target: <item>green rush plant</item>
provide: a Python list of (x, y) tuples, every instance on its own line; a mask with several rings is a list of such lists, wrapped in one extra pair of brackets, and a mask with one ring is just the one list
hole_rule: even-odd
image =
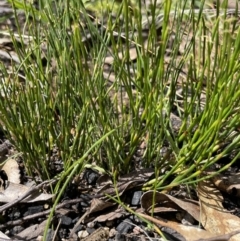
[[(235, 11), (230, 16), (228, 11), (217, 6), (217, 10), (209, 9), (209, 1), (194, 1), (196, 5), (185, 0), (163, 1), (158, 5), (156, 0), (146, 8), (141, 1), (97, 1), (97, 9), (88, 1), (67, 0), (51, 1), (40, 1), (38, 8), (24, 0), (9, 0), (13, 7), (18, 31), (9, 30), (14, 47), (19, 59), (18, 63), (11, 62), (11, 66), (0, 65), (2, 75), (0, 81), (0, 126), (21, 154), (29, 175), (46, 180), (58, 176), (58, 182), (52, 191), (58, 194), (49, 219), (49, 225), (56, 206), (68, 184), (76, 174), (82, 172), (85, 166), (93, 163), (107, 173), (113, 175), (116, 183), (118, 176), (129, 172), (137, 167), (134, 157), (138, 151), (142, 149), (140, 167), (155, 167), (155, 178), (144, 185), (144, 189), (168, 190), (181, 184), (193, 184), (211, 175), (202, 174), (215, 163), (225, 157), (233, 155), (232, 159), (217, 173), (226, 169), (239, 158), (240, 141), (239, 129), (240, 107), (240, 66), (239, 62), (240, 48), (239, 13)], [(21, 26), (17, 19), (19, 9), (24, 10), (26, 19), (25, 26)], [(53, 152), (57, 153), (57, 157), (61, 164), (60, 170), (54, 170)], [(180, 124), (177, 128), (172, 120), (173, 112), (180, 118)], [(167, 152), (163, 153), (166, 146)]]
[[(11, 0), (17, 20), (18, 9), (25, 10), (26, 20), (24, 29), (17, 23), (18, 33), (9, 30), (21, 64), (12, 64), (13, 73), (9, 75), (7, 67), (2, 64), (1, 70), (5, 78), (1, 78), (0, 115), (1, 125), (23, 156), (28, 173), (33, 176), (38, 175), (42, 180), (53, 178), (58, 172), (54, 171), (52, 158), (53, 150), (57, 150), (58, 158), (63, 162), (59, 180), (55, 192), (60, 191), (60, 182), (68, 183), (75, 173), (80, 172), (87, 162), (94, 163), (110, 174), (121, 175), (135, 169), (134, 156), (144, 143), (141, 167), (155, 167), (157, 177), (145, 184), (145, 189), (169, 189), (177, 185), (195, 183), (202, 179), (201, 174), (222, 158), (237, 153), (234, 157), (220, 172), (237, 160), (239, 147), (239, 121), (240, 67), (239, 63), (240, 35), (237, 22), (238, 12), (233, 12), (229, 18), (229, 12), (217, 6), (217, 10), (209, 9), (209, 1), (195, 1), (196, 7), (188, 1), (163, 1), (159, 6), (155, 0), (148, 9), (139, 1), (104, 1), (94, 13), (89, 14), (88, 9), (94, 10), (91, 2), (77, 1), (40, 1), (38, 8), (26, 1)], [(171, 118), (173, 112), (178, 115), (181, 123), (177, 131)], [(162, 154), (166, 145), (168, 150), (166, 155)]]

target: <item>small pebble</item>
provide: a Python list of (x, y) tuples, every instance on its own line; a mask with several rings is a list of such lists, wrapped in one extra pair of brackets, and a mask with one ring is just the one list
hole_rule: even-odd
[(64, 215), (61, 217), (61, 225), (66, 226), (67, 226), (71, 225), (72, 221), (72, 219)]
[(19, 233), (25, 229), (21, 226), (14, 226), (12, 230), (12, 234), (14, 235)]
[(78, 238), (82, 239), (83, 238), (87, 237), (89, 234), (86, 230), (82, 230), (78, 232)]
[(90, 205), (88, 203), (84, 202), (80, 202), (81, 207), (88, 207)]
[(136, 206), (140, 204), (140, 200), (143, 192), (141, 191), (135, 191), (132, 198), (131, 203), (133, 206)]
[(99, 178), (99, 174), (96, 172), (90, 169), (86, 169), (85, 174), (84, 172), (84, 177), (88, 184), (91, 185), (95, 185), (98, 178)]
[(115, 237), (115, 236), (117, 232), (115, 228), (112, 228), (111, 230), (110, 228), (109, 235), (110, 238)]
[(95, 224), (95, 222), (89, 222), (88, 224), (87, 222), (87, 227), (90, 228), (94, 228)]
[(116, 229), (119, 233), (124, 234), (126, 234), (130, 232), (133, 228), (134, 227), (130, 224), (131, 222), (131, 220), (130, 219), (126, 219), (118, 225)]
[(47, 203), (44, 204), (44, 209), (49, 209), (50, 205)]

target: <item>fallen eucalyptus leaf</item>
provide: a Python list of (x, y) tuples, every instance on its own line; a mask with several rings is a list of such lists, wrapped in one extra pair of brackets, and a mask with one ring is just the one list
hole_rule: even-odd
[(205, 239), (213, 237), (214, 235), (210, 233), (210, 232), (197, 227), (192, 226), (188, 226), (171, 221), (167, 221), (155, 218), (151, 216), (141, 213), (137, 213), (137, 215), (141, 217), (150, 221), (156, 225), (162, 227), (166, 227), (174, 230), (178, 233), (185, 238), (186, 241), (194, 241), (200, 239)]
[[(201, 223), (205, 229), (214, 234), (223, 235), (239, 230), (240, 224), (240, 219), (236, 216), (231, 214), (223, 208), (222, 203), (223, 198), (220, 192), (216, 187), (211, 180), (201, 181), (198, 185), (198, 194), (200, 203), (201, 211)], [(231, 241), (240, 241), (240, 233), (228, 239)]]
[(19, 184), (20, 182), (20, 172), (18, 164), (16, 160), (14, 159), (8, 159), (1, 169), (1, 170), (5, 171), (6, 175), (7, 173), (8, 180), (9, 182)]
[(234, 231), (230, 233), (218, 236), (215, 236), (211, 238), (203, 239), (195, 240), (198, 241), (229, 241), (231, 237), (239, 233), (240, 233), (240, 230), (236, 230), (238, 231)]
[[(9, 182), (8, 181), (8, 185), (6, 189), (0, 192), (0, 202), (5, 203), (9, 203), (22, 196), (30, 190), (32, 188), (23, 185), (21, 184), (17, 184)], [(46, 194), (38, 192), (35, 192), (31, 194), (26, 198), (21, 201), (23, 203), (31, 203), (39, 201), (45, 201), (53, 198), (55, 196), (51, 194)]]
[(100, 199), (94, 198), (93, 198), (91, 202), (90, 211), (89, 209), (89, 214), (96, 212), (101, 211), (107, 208), (116, 205), (112, 202), (108, 202)]
[(184, 210), (185, 211), (193, 217), (196, 221), (200, 221), (200, 209), (198, 205), (187, 201), (178, 199), (169, 195), (158, 192), (151, 191), (147, 191), (149, 192), (144, 193), (141, 198), (141, 204), (143, 209), (149, 211), (147, 212), (151, 212), (152, 207), (153, 203), (153, 197), (155, 197), (154, 204), (153, 212), (155, 213), (160, 211), (165, 212)]
[(232, 174), (227, 175), (229, 174), (222, 175), (224, 174), (219, 174), (217, 175), (212, 178), (213, 182), (218, 189), (229, 194), (240, 197), (240, 182), (239, 184), (240, 177), (240, 173), (230, 173)]

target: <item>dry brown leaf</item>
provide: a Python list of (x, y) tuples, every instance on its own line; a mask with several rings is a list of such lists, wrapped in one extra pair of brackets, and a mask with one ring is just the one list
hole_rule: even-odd
[(64, 216), (65, 214), (65, 216), (69, 214), (71, 211), (71, 210), (65, 208), (61, 208), (57, 210), (54, 212), (62, 216)]
[(9, 237), (0, 231), (0, 239), (11, 239)]
[(199, 239), (203, 239), (212, 238), (214, 235), (207, 231), (193, 226), (188, 226), (171, 221), (167, 221), (159, 219), (157, 219), (148, 215), (140, 213), (136, 213), (141, 217), (142, 217), (146, 219), (161, 227), (166, 227), (174, 230), (178, 233), (185, 238), (186, 241), (194, 241)]
[(193, 217), (196, 221), (200, 221), (200, 210), (199, 206), (190, 202), (183, 200), (178, 199), (169, 195), (158, 192), (151, 191), (147, 191), (149, 192), (144, 193), (141, 198), (141, 204), (143, 209), (145, 210), (149, 210), (152, 208), (154, 195), (155, 195), (154, 206), (154, 212), (159, 211), (158, 207), (160, 206), (161, 208), (163, 207), (173, 209), (174, 211), (179, 210), (183, 210), (185, 211)]
[(106, 190), (112, 185), (112, 181), (111, 177), (107, 174), (104, 174), (102, 175), (97, 179), (96, 184), (98, 188), (97, 190), (96, 188), (96, 193), (100, 193), (104, 191), (105, 190)]
[(227, 175), (229, 174), (222, 175), (222, 174), (217, 175), (212, 178), (213, 182), (218, 189), (225, 192), (239, 197), (240, 195), (240, 173), (230, 173), (232, 174)]
[(25, 229), (19, 233), (18, 232), (17, 236), (26, 240), (34, 239), (35, 238), (39, 236), (39, 235), (43, 235), (44, 231), (47, 221), (48, 220), (44, 220), (42, 223), (33, 225)]
[(85, 238), (82, 239), (82, 241), (105, 241), (109, 239), (109, 230), (108, 228), (104, 228), (100, 227), (91, 234)]
[[(210, 232), (219, 235), (223, 235), (239, 230), (240, 224), (240, 219), (236, 216), (231, 214), (223, 208), (222, 203), (223, 198), (219, 190), (216, 188), (211, 180), (206, 180), (200, 182), (198, 186), (198, 194), (200, 202), (201, 212), (201, 222), (204, 228)], [(240, 241), (240, 234), (234, 236), (229, 240), (233, 241)]]
[(95, 198), (93, 199), (92, 199), (90, 208), (89, 213), (90, 214), (96, 212), (101, 211), (105, 209), (114, 205), (116, 205), (112, 202), (108, 202), (100, 199)]
[(8, 178), (8, 181), (14, 183), (19, 184), (20, 182), (20, 172), (18, 164), (16, 160), (14, 159), (8, 159), (1, 169), (2, 171), (3, 169), (6, 173)]
[(113, 212), (109, 212), (109, 213), (101, 215), (94, 219), (93, 222), (102, 222), (111, 221), (117, 219), (118, 219), (124, 216), (124, 213)]
[[(29, 187), (19, 184), (17, 184), (9, 182), (8, 181), (8, 185), (6, 189), (0, 192), (0, 202), (5, 203), (9, 203), (22, 196), (31, 189)], [(29, 196), (21, 201), (23, 203), (30, 203), (40, 201), (45, 201), (50, 199), (53, 198), (54, 195), (50, 194), (46, 194), (38, 192), (35, 192), (35, 193)]]
[(238, 231), (234, 231), (228, 234), (216, 236), (211, 238), (205, 239), (201, 239), (195, 241), (229, 241), (231, 237), (239, 233), (240, 233), (240, 230), (236, 230)]

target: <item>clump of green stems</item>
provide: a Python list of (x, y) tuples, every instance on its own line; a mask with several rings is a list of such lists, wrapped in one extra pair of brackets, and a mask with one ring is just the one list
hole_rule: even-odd
[[(121, 3), (108, 2), (105, 8), (98, 10), (98, 16), (109, 16), (97, 19), (100, 30), (88, 14), (82, 1), (41, 1), (38, 9), (26, 2), (12, 0), (16, 19), (18, 9), (25, 9), (26, 21), (24, 31), (18, 24), (18, 34), (9, 30), (21, 64), (12, 64), (13, 72), (10, 76), (2, 64), (1, 69), (5, 78), (1, 79), (1, 92), (0, 113), (1, 125), (23, 156), (29, 175), (38, 174), (43, 180), (53, 178), (51, 169), (52, 161), (51, 157), (53, 149), (57, 149), (63, 164), (63, 170), (60, 180), (73, 175), (83, 169), (85, 164), (93, 162), (110, 174), (114, 173), (123, 174), (134, 169), (133, 158), (141, 143), (145, 142), (146, 148), (142, 157), (143, 167), (156, 166), (156, 179), (146, 183), (145, 188), (167, 189), (180, 184), (200, 181), (200, 175), (215, 162), (239, 149), (240, 143), (237, 129), (239, 125), (240, 113), (238, 109), (240, 99), (239, 70), (240, 33), (233, 21), (226, 20), (226, 11), (218, 9), (214, 12), (206, 11), (204, 3), (199, 1), (197, 10), (186, 1), (165, 1), (159, 9), (155, 2), (146, 12), (151, 15), (151, 24), (142, 13), (143, 7), (140, 2), (135, 5), (126, 0)], [(113, 58), (111, 69), (115, 74), (115, 82), (109, 85), (103, 68), (106, 55)], [(174, 110), (182, 120), (182, 126), (176, 135), (173, 130), (169, 116)], [(174, 31), (175, 37), (167, 66), (165, 56), (170, 31)], [(161, 150), (167, 141), (172, 158), (167, 158), (161, 155)], [(181, 57), (178, 62), (182, 39), (188, 39)], [(183, 82), (179, 83), (182, 67), (188, 65)], [(150, 25), (147, 38), (142, 35), (144, 24)], [(178, 85), (182, 84), (182, 96), (180, 102), (177, 93)], [(137, 55), (133, 62), (130, 52), (130, 48), (135, 48)], [(18, 42), (23, 46), (27, 40), (31, 43), (25, 48), (19, 47)], [(233, 163), (238, 158), (237, 154), (223, 170)], [(22, 81), (19, 76), (21, 71), (25, 73)], [(60, 184), (53, 191), (58, 192)], [(161, 26), (161, 34), (159, 37), (159, 26)], [(124, 103), (127, 95), (128, 105)], [(111, 13), (115, 9), (114, 18)], [(169, 182), (169, 177), (175, 177)], [(205, 100), (201, 101), (204, 93)]]
[[(227, 19), (226, 12), (218, 7), (217, 11), (206, 11), (204, 1), (197, 1), (197, 10), (187, 1), (166, 1), (159, 7), (155, 2), (144, 12), (140, 1), (136, 4), (127, 0), (117, 3), (110, 1), (96, 13), (99, 29), (86, 11), (87, 3), (80, 1), (41, 1), (38, 9), (26, 1), (11, 0), (17, 20), (18, 9), (25, 9), (26, 19), (24, 30), (19, 24), (17, 34), (9, 30), (20, 61), (16, 64), (12, 63), (12, 72), (10, 76), (5, 66), (1, 63), (1, 71), (4, 77), (0, 81), (1, 88), (0, 117), (2, 128), (22, 154), (29, 175), (38, 175), (43, 180), (53, 178), (52, 169), (52, 150), (56, 149), (63, 164), (63, 170), (58, 183), (53, 191), (58, 194), (54, 207), (55, 207), (66, 187), (75, 174), (82, 171), (86, 163), (93, 163), (108, 173), (116, 177), (134, 169), (133, 158), (141, 143), (145, 142), (146, 148), (142, 156), (142, 167), (154, 166), (156, 170), (156, 178), (145, 184), (144, 188), (166, 190), (181, 184), (194, 183), (202, 179), (201, 174), (217, 161), (239, 150), (240, 146), (240, 137), (238, 133), (240, 114), (239, 109), (240, 99), (239, 70), (240, 32), (237, 28), (236, 21)], [(115, 72), (115, 82), (108, 85), (103, 67), (107, 55), (113, 58), (110, 71)], [(173, 111), (179, 115), (182, 120), (182, 124), (178, 132), (174, 133), (170, 118)], [(175, 35), (167, 66), (165, 55), (170, 34), (173, 30)], [(163, 156), (160, 151), (167, 142), (170, 155)], [(183, 82), (179, 81), (182, 67), (188, 66)], [(224, 170), (239, 158), (238, 153), (229, 163), (219, 171)], [(144, 25), (149, 25), (148, 37), (142, 35)], [(130, 48), (135, 48), (137, 55), (135, 59), (131, 59)], [(179, 84), (182, 86), (181, 99), (177, 93)], [(183, 51), (181, 43), (184, 39), (188, 39)], [(143, 12), (152, 15), (149, 23), (146, 16)], [(27, 41), (31, 42), (25, 48), (21, 47)], [(127, 95), (128, 104), (124, 103)], [(180, 61), (178, 54), (182, 51)]]

